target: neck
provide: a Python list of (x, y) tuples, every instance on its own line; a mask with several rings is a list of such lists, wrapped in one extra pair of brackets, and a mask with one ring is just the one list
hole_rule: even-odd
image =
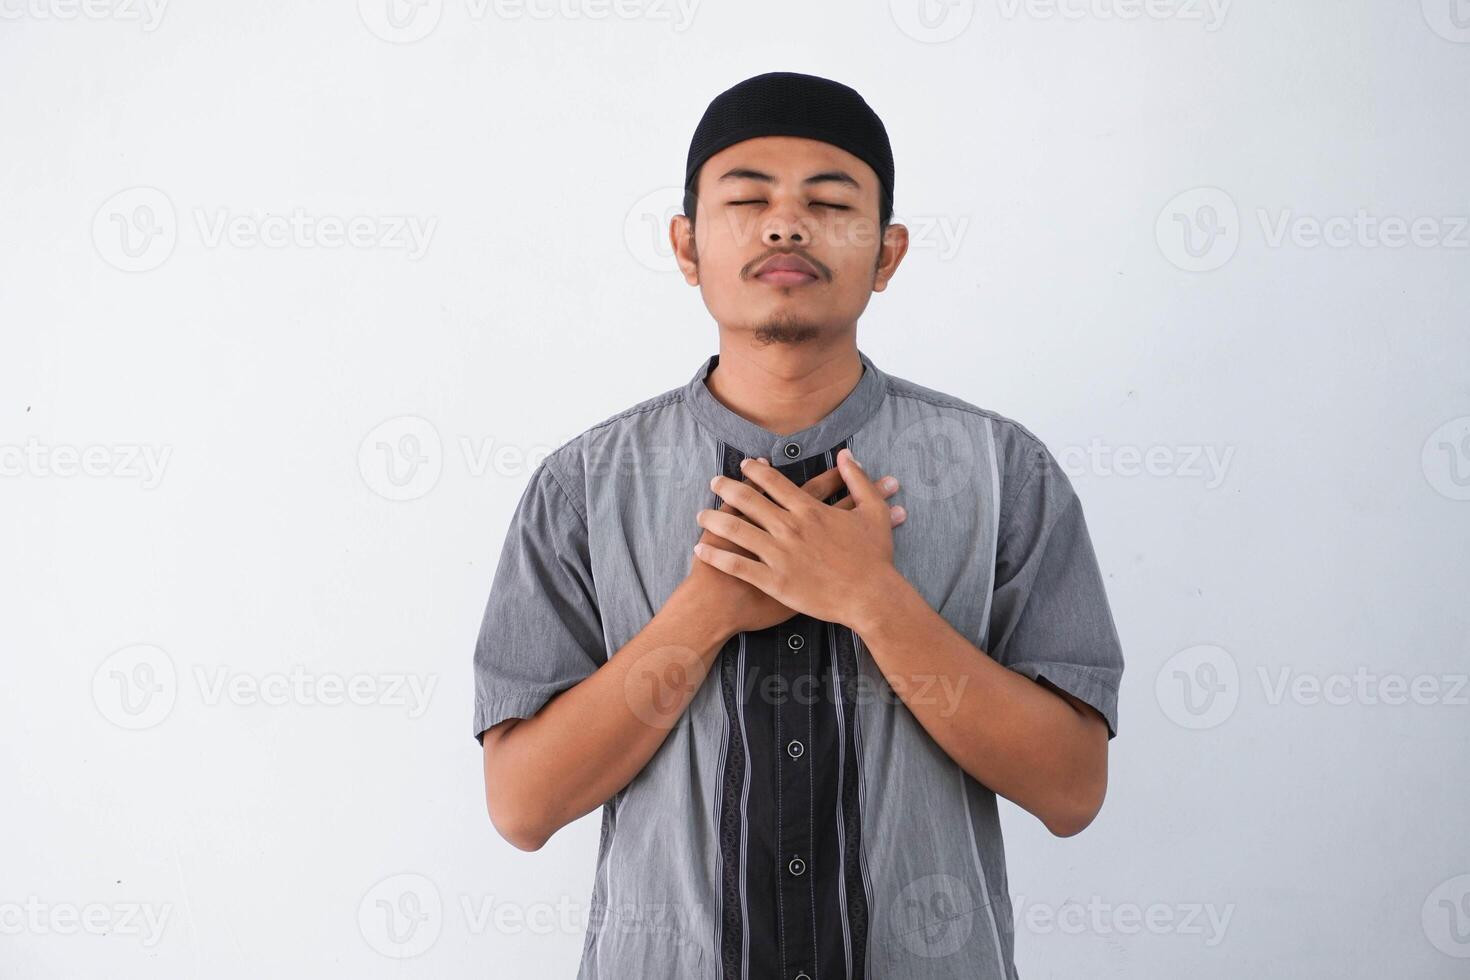
[(705, 379), (706, 386), (717, 400), (743, 418), (781, 437), (800, 431), (824, 419), (855, 389), (864, 371), (852, 333), (828, 345), (809, 343), (795, 345), (773, 344), (759, 348), (721, 335), (718, 363)]

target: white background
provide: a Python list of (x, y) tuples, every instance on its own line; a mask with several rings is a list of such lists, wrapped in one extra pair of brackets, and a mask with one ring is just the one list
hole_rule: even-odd
[[(810, 71), (854, 85), (886, 121), (896, 157), (897, 216), (915, 237), (898, 277), (861, 319), (858, 345), (888, 372), (1009, 415), (1040, 435), (1075, 475), (1128, 658), (1105, 809), (1082, 836), (1061, 840), (1003, 801), (1022, 977), (1460, 977), (1470, 968), (1467, 639), (1470, 634), (1470, 246), (1465, 95), (1470, 89), (1470, 6), (1462, 0), (1294, 0), (1209, 7), (1107, 0), (860, 4), (484, 4), (454, 0), (411, 6), (263, 3), (74, 6), (62, 0), (0, 2), (0, 465), (0, 636), (0, 977), (572, 977), (580, 952), (599, 827), (595, 811), (531, 854), (503, 843), (488, 822), (471, 716), (470, 654), (507, 521), (535, 460), (586, 426), (687, 380), (718, 339), (698, 294), (674, 274), (665, 239), (694, 123), (717, 92), (762, 70)], [(359, 685), (356, 703), (332, 703), (332, 681)], [(357, 244), (334, 243), (332, 226), (355, 220)]]

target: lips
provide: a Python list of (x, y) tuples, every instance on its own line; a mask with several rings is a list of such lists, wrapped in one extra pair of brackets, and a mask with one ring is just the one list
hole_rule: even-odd
[(775, 285), (795, 285), (818, 280), (819, 276), (814, 265), (807, 260), (795, 254), (784, 254), (774, 256), (761, 265), (756, 273), (756, 278)]

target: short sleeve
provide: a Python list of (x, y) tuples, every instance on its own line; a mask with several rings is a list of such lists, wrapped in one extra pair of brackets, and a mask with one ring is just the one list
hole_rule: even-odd
[(510, 717), (530, 718), (558, 692), (576, 685), (607, 661), (591, 568), (586, 521), (550, 464), (544, 460), (534, 471), (510, 521), (477, 638), (473, 660), (475, 690), (474, 735), (482, 744), (484, 731)]
[(987, 652), (999, 663), (1034, 680), (1044, 679), (1097, 709), (1107, 723), (1109, 740), (1117, 734), (1117, 700), (1124, 664), (1119, 639), (1080, 502), (1064, 470), (1043, 444), (1031, 441), (1022, 454), (1015, 488), (1002, 507)]

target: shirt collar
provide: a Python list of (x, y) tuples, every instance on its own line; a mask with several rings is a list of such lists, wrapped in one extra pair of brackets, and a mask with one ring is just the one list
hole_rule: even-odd
[(783, 435), (764, 429), (735, 412), (716, 399), (705, 383), (705, 379), (718, 362), (720, 354), (713, 354), (703, 362), (685, 387), (685, 399), (698, 420), (729, 446), (749, 457), (765, 456), (775, 465), (782, 465), (827, 452), (834, 446), (848, 439), (871, 418), (886, 394), (887, 378), (860, 349), (858, 354), (864, 369), (856, 386), (828, 415), (813, 425), (794, 433)]

